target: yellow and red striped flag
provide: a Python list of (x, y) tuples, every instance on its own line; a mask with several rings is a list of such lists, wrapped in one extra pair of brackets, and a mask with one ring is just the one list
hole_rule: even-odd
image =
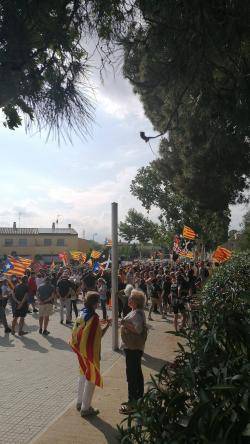
[(85, 262), (86, 260), (86, 254), (80, 251), (77, 251), (73, 250), (75, 251), (70, 251), (70, 252), (72, 259), (80, 262)]
[(94, 250), (92, 250), (91, 254), (91, 258), (95, 259), (95, 260), (100, 258), (98, 257), (100, 257), (102, 253), (98, 251)]
[(184, 226), (182, 235), (183, 235), (184, 238), (192, 240), (196, 238), (197, 236), (198, 238), (198, 236), (193, 229), (187, 226)]
[(219, 246), (215, 251), (212, 256), (212, 259), (215, 261), (220, 262), (224, 262), (230, 259), (232, 255), (232, 251), (229, 250), (221, 246)]
[(70, 342), (69, 342), (72, 349), (77, 355), (79, 363), (80, 369), (81, 374), (84, 374), (87, 380), (102, 388), (103, 384), (102, 378), (100, 372), (100, 362), (101, 340), (102, 333), (99, 321), (99, 317), (96, 313), (88, 320), (86, 322), (83, 318), (79, 317), (76, 321), (72, 332), (72, 336)]
[(21, 260), (18, 260), (21, 258), (15, 258), (11, 256), (6, 260), (7, 264), (5, 265), (6, 271), (4, 271), (4, 274), (7, 276), (15, 275), (21, 277), (25, 274), (26, 268), (27, 270), (28, 265), (30, 265), (32, 261), (30, 259), (30, 263), (29, 264), (26, 260), (24, 264)]

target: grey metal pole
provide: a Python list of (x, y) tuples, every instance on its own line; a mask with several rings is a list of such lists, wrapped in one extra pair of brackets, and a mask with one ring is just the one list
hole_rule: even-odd
[(111, 295), (112, 309), (112, 349), (116, 351), (119, 347), (118, 342), (118, 205), (115, 201), (112, 204), (112, 281), (111, 279), (112, 285)]

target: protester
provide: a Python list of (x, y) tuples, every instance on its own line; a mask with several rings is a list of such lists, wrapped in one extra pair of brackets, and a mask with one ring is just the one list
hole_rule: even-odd
[(150, 273), (150, 278), (146, 281), (147, 285), (147, 289), (148, 295), (151, 299), (151, 303), (148, 315), (148, 320), (153, 320), (151, 315), (153, 310), (155, 306), (159, 308), (161, 315), (162, 313), (162, 303), (161, 296), (162, 292), (161, 287), (161, 279), (159, 275), (155, 278), (153, 273)]
[(182, 316), (182, 320), (181, 329), (185, 328), (186, 320), (185, 303), (183, 299), (183, 297), (181, 293), (181, 288), (178, 284), (177, 277), (173, 272), (171, 281), (172, 281), (170, 290), (171, 304), (173, 309), (174, 315), (174, 326), (176, 333), (178, 330), (178, 316), (179, 312), (180, 312)]
[(28, 310), (28, 279), (25, 274), (21, 279), (21, 283), (16, 285), (14, 292), (12, 296), (12, 302), (13, 318), (12, 327), (11, 331), (14, 336), (15, 334), (15, 330), (18, 319), (19, 319), (19, 332), (18, 330), (19, 337), (25, 335), (29, 332), (23, 330), (24, 320), (27, 314)]
[(107, 318), (107, 310), (106, 306), (107, 300), (107, 287), (106, 282), (103, 278), (99, 278), (97, 282), (97, 290), (99, 294), (100, 298), (101, 309), (102, 309), (103, 320), (106, 320)]
[(43, 284), (39, 286), (37, 295), (39, 306), (39, 333), (45, 335), (49, 335), (50, 333), (47, 328), (48, 328), (49, 320), (49, 316), (51, 316), (53, 312), (54, 291), (54, 287), (51, 284), (50, 278), (46, 277), (44, 282)]
[(145, 301), (145, 298), (143, 292), (134, 289), (131, 293), (128, 303), (132, 311), (121, 321), (121, 330), (122, 346), (124, 349), (126, 360), (126, 371), (128, 386), (128, 403), (124, 403), (119, 410), (121, 414), (130, 414), (133, 410), (133, 403), (142, 397), (144, 392), (144, 380), (141, 365), (141, 361), (147, 336), (146, 318), (143, 310)]
[[(37, 290), (36, 275), (34, 271), (31, 271), (28, 280), (28, 304), (32, 306), (33, 310), (33, 313), (37, 313), (38, 311), (35, 305), (35, 297)], [(28, 313), (32, 313), (31, 312), (28, 308)]]
[(61, 277), (57, 284), (57, 293), (60, 299), (60, 323), (63, 324), (64, 322), (64, 306), (66, 310), (66, 324), (71, 324), (71, 295), (70, 291), (72, 287), (71, 288), (71, 284), (69, 280), (69, 276), (68, 272), (64, 272)]
[(11, 328), (9, 327), (7, 322), (6, 315), (5, 311), (8, 299), (8, 293), (5, 292), (3, 288), (4, 284), (6, 280), (3, 280), (0, 284), (2, 283), (3, 285), (1, 286), (0, 287), (0, 320), (3, 324), (5, 331), (6, 334), (11, 332)]
[(84, 308), (81, 310), (80, 315), (76, 321), (72, 332), (72, 336), (70, 344), (74, 352), (77, 354), (80, 368), (80, 374), (78, 382), (78, 391), (76, 408), (80, 412), (82, 417), (97, 415), (100, 412), (91, 406), (95, 386), (102, 387), (103, 384), (100, 372), (101, 339), (109, 327), (110, 323), (107, 321), (104, 327), (102, 329), (99, 321), (99, 317), (95, 311), (97, 309), (99, 301), (99, 293), (90, 290), (86, 295), (85, 304)]
[(77, 298), (77, 292), (78, 288), (76, 282), (75, 283), (75, 278), (73, 275), (69, 278), (70, 284), (71, 282), (70, 295), (71, 301), (70, 314), (70, 318), (72, 322), (72, 312), (74, 309), (75, 317), (76, 318), (78, 317)]

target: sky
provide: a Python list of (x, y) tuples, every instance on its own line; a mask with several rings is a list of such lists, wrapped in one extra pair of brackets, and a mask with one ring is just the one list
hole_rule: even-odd
[[(15, 220), (20, 227), (50, 227), (58, 218), (58, 227), (66, 227), (70, 223), (78, 232), (80, 237), (97, 240), (101, 242), (110, 237), (111, 229), (111, 202), (118, 202), (119, 220), (123, 220), (128, 210), (134, 208), (145, 213), (139, 202), (129, 192), (130, 183), (139, 168), (146, 165), (155, 157), (150, 148), (139, 136), (139, 132), (144, 130), (146, 134), (154, 134), (151, 124), (145, 116), (139, 98), (134, 94), (130, 85), (117, 69), (115, 76), (111, 71), (104, 75), (104, 84), (95, 70), (90, 77), (95, 93), (95, 121), (91, 129), (91, 134), (85, 141), (73, 136), (72, 144), (61, 142), (59, 146), (57, 141), (47, 140), (47, 133), (26, 132), (24, 127), (12, 131), (4, 127), (0, 120), (1, 174), (2, 191), (0, 195), (0, 226), (11, 227)], [(241, 206), (233, 207), (231, 228), (238, 228), (246, 209)], [(152, 209), (151, 217), (156, 221), (158, 209)], [(153, 141), (153, 149), (156, 153), (158, 142)]]

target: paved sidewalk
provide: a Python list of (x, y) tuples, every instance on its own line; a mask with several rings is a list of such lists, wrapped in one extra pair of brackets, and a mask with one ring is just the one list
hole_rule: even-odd
[[(84, 444), (107, 444), (117, 443), (118, 436), (116, 427), (124, 417), (117, 412), (122, 401), (127, 401), (127, 388), (125, 372), (125, 365), (123, 355), (119, 353), (119, 359), (115, 360), (113, 364), (104, 374), (104, 390), (96, 388), (95, 392), (93, 405), (101, 411), (100, 416), (90, 419), (82, 419), (75, 408), (75, 402), (71, 404), (67, 410), (42, 433), (39, 437), (32, 441), (32, 443), (39, 444), (79, 444), (84, 442)], [(143, 360), (143, 372), (146, 381), (150, 379), (150, 374), (155, 374), (162, 366), (167, 361), (173, 360), (174, 356), (174, 352), (177, 348), (177, 338), (165, 332), (172, 329), (172, 325), (155, 315), (155, 320), (150, 323), (150, 330)]]
[[(4, 334), (3, 325), (0, 326), (0, 379), (1, 383), (0, 404), (0, 444), (27, 444), (65, 410), (74, 399), (76, 395), (76, 386), (75, 382), (78, 371), (78, 366), (76, 356), (71, 350), (68, 342), (71, 332), (70, 328), (60, 324), (58, 309), (51, 319), (49, 329), (51, 333), (47, 338), (38, 333), (38, 314), (28, 315), (26, 319), (26, 327), (29, 332), (27, 336), (21, 337)], [(103, 339), (102, 356), (102, 371), (107, 370), (117, 358), (116, 354), (111, 351), (111, 330), (109, 330)], [(9, 323), (12, 317), (8, 308)]]

